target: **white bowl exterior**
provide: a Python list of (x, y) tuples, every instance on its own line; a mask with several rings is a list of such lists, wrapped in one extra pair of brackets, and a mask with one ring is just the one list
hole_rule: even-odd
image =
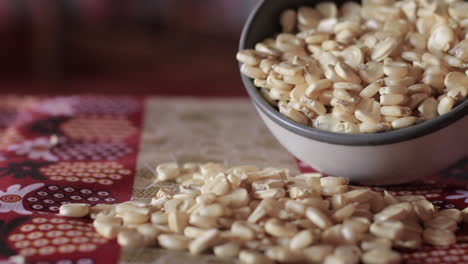
[(468, 156), (468, 115), (447, 127), (421, 137), (393, 144), (370, 146), (351, 146), (331, 144), (310, 139), (294, 133), (280, 126), (267, 117), (261, 110), (257, 108), (263, 121), (280, 143), (292, 154), (306, 164), (317, 170), (330, 175), (346, 177), (354, 181), (361, 183), (375, 185), (398, 184), (433, 175), (437, 172), (453, 164), (457, 161)]

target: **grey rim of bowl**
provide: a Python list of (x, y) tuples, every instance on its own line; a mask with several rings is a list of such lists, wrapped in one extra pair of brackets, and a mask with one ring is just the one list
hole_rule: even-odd
[[(430, 120), (405, 128), (385, 132), (370, 134), (350, 134), (330, 132), (303, 125), (292, 120), (279, 113), (279, 111), (267, 102), (260, 93), (258, 88), (254, 86), (253, 81), (241, 73), (242, 81), (250, 97), (258, 108), (270, 119), (280, 126), (292, 132), (310, 139), (332, 144), (354, 146), (368, 146), (392, 144), (413, 139), (424, 136), (444, 128), (468, 115), (468, 99), (461, 103), (448, 113)], [(251, 26), (264, 5), (266, 1), (261, 1), (251, 12), (243, 28), (239, 45), (239, 50), (246, 49), (245, 44)]]

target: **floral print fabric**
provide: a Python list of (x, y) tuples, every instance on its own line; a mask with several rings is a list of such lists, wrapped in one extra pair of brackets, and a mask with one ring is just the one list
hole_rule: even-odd
[(98, 236), (88, 219), (74, 219), (57, 216), (60, 205), (68, 203), (87, 203), (91, 205), (121, 202), (130, 199), (134, 178), (142, 119), (143, 99), (134, 97), (77, 96), (38, 98), (9, 96), (0, 98), (0, 263), (8, 263), (8, 258), (17, 255), (25, 256), (27, 263), (117, 263), (119, 258), (119, 248), (115, 241), (110, 241)]
[[(287, 168), (293, 173), (313, 170), (294, 158), (276, 141), (263, 124), (248, 99), (216, 98), (205, 99), (173, 97), (146, 98), (143, 104), (142, 98), (128, 97), (74, 96), (39, 98), (37, 97), (0, 97), (1, 106), (0, 113), (0, 263), (8, 263), (8, 257), (20, 254), (26, 257), (28, 263), (172, 263), (232, 263), (207, 256), (190, 256), (177, 252), (154, 249), (125, 249), (120, 252), (117, 243), (102, 238), (94, 231), (89, 220), (64, 218), (56, 215), (61, 204), (77, 202), (91, 204), (124, 202), (130, 198), (149, 198), (154, 196), (160, 186), (152, 184), (154, 180), (153, 170), (155, 164), (170, 161), (219, 161), (229, 165), (252, 164)], [(448, 208), (465, 208), (468, 202), (468, 160), (464, 159), (419, 183), (388, 187), (375, 187), (377, 191), (387, 190), (396, 195), (416, 194), (425, 196), (441, 209)], [(417, 252), (404, 252), (404, 263), (410, 264), (429, 263), (468, 264), (468, 228), (463, 226), (457, 233), (458, 244), (448, 247), (425, 247)]]

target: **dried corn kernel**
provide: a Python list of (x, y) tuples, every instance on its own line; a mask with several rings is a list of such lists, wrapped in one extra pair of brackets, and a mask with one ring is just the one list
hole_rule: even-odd
[(59, 213), (61, 215), (71, 217), (83, 217), (89, 214), (89, 207), (87, 204), (79, 203), (71, 203), (69, 204), (64, 204), (60, 206)]
[(200, 164), (193, 168), (184, 169), (184, 174), (196, 179), (190, 186), (182, 185), (177, 189), (160, 189), (151, 203), (136, 201), (130, 201), (103, 209), (99, 206), (91, 210), (94, 214), (93, 226), (100, 235), (110, 239), (116, 238), (120, 246), (137, 248), (158, 246), (165, 249), (184, 250), (196, 255), (210, 250), (221, 259), (237, 257), (244, 263), (302, 262), (323, 263), (398, 263), (401, 257), (398, 253), (391, 251), (392, 247), (419, 249), (423, 241), (432, 245), (446, 246), (455, 243), (454, 231), (458, 228), (457, 224), (466, 216), (466, 210), (448, 209), (440, 211), (422, 195), (406, 195), (395, 197), (388, 192), (380, 193), (366, 188), (349, 186), (346, 178), (323, 176), (318, 173), (306, 173), (291, 177), (285, 169), (266, 168), (260, 169), (254, 166), (239, 166), (231, 169), (221, 164)]

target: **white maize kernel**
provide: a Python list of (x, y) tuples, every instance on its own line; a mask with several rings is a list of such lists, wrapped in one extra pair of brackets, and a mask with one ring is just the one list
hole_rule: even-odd
[(322, 187), (334, 186), (341, 185), (346, 185), (349, 183), (349, 179), (342, 177), (334, 177), (331, 176), (327, 177), (321, 177), (320, 179), (320, 183)]
[(148, 224), (138, 225), (136, 228), (137, 232), (141, 234), (147, 243), (151, 245), (152, 244), (157, 241), (157, 236), (162, 232), (157, 227), (150, 223), (146, 223)]
[(440, 100), (440, 101), (437, 108), (439, 115), (442, 115), (449, 112), (453, 107), (455, 103), (455, 101), (452, 97), (446, 96)]
[(310, 207), (306, 209), (306, 216), (309, 220), (320, 228), (322, 229), (326, 229), (333, 225), (331, 221), (326, 214), (323, 213), (320, 209), (312, 207)]
[(168, 217), (168, 226), (172, 232), (182, 234), (183, 232), (185, 227), (188, 225), (189, 217), (186, 213), (182, 212), (169, 212)]
[(145, 246), (145, 240), (143, 236), (143, 235), (138, 232), (135, 232), (135, 230), (127, 229), (123, 229), (118, 233), (117, 240), (118, 244), (123, 247), (133, 248), (137, 248)]
[(337, 210), (332, 214), (331, 218), (336, 222), (342, 222), (346, 219), (352, 216), (352, 215), (355, 211), (357, 208), (358, 203), (351, 203)]
[(258, 253), (254, 251), (248, 250), (243, 250), (239, 252), (239, 261), (240, 259), (241, 263), (248, 264), (273, 264), (273, 261), (267, 257), (262, 254)]
[(423, 233), (423, 237), (424, 241), (432, 245), (437, 246), (445, 246), (453, 244), (456, 242), (456, 238), (454, 233), (453, 232), (453, 231), (443, 229), (433, 228), (426, 228)]
[(303, 260), (303, 258), (300, 252), (291, 250), (287, 247), (281, 246), (276, 246), (274, 247), (268, 248), (265, 253), (266, 256), (271, 259), (280, 262), (297, 262)]
[(240, 249), (239, 245), (238, 244), (233, 242), (229, 242), (215, 247), (213, 249), (214, 254), (218, 257), (221, 258), (232, 258), (238, 256)]
[(387, 106), (402, 105), (406, 103), (408, 101), (408, 97), (404, 95), (400, 94), (385, 94), (380, 96), (380, 104), (383, 106)]
[(295, 235), (295, 236), (291, 238), (289, 247), (294, 250), (303, 249), (310, 246), (311, 245), (317, 241), (318, 241), (319, 237), (311, 230), (304, 230), (299, 232)]
[(172, 250), (182, 250), (187, 249), (190, 242), (190, 239), (182, 235), (178, 235), (160, 234), (158, 238), (159, 245), (163, 247), (164, 248)]
[(81, 203), (71, 203), (69, 204), (64, 204), (60, 206), (59, 213), (61, 215), (71, 217), (83, 217), (89, 214), (89, 207), (87, 204)]
[(192, 214), (189, 218), (189, 224), (194, 226), (202, 228), (207, 228), (205, 229), (216, 227), (217, 223), (216, 222), (216, 218), (211, 217), (201, 216), (196, 214)]
[(437, 115), (438, 117), (438, 101), (434, 98), (432, 97), (430, 97), (426, 99), (419, 105), (418, 110), (421, 115), (424, 119), (429, 120), (435, 118)]
[(112, 222), (99, 221), (95, 221), (94, 220), (93, 225), (97, 233), (104, 237), (109, 239), (113, 239), (117, 237), (118, 234), (121, 229), (121, 225), (120, 223)]
[(458, 223), (460, 223), (462, 220), (462, 216), (461, 211), (455, 208), (450, 208), (452, 209), (445, 209), (438, 212), (437, 212), (435, 216), (437, 217), (439, 216), (443, 216), (448, 217), (454, 220)]
[(405, 219), (412, 211), (412, 207), (410, 203), (406, 202), (402, 203), (400, 203), (388, 206), (378, 213), (378, 214), (374, 215), (374, 221), (383, 221), (394, 220), (396, 221)]
[(370, 232), (375, 235), (379, 237), (382, 237), (392, 239), (398, 239), (402, 237), (405, 231), (404, 226), (400, 221), (382, 221), (380, 222), (374, 222), (370, 227)]
[[(163, 181), (170, 180), (174, 179), (180, 175), (180, 171), (179, 167), (177, 163), (164, 163), (156, 167), (157, 179), (159, 181)], [(250, 66), (249, 69), (251, 68)]]
[(407, 117), (403, 117), (398, 119), (391, 122), (391, 125), (393, 129), (399, 129), (408, 127), (416, 123), (418, 119), (418, 118), (413, 116), (409, 116)]
[(362, 98), (366, 98), (367, 99), (372, 97), (376, 95), (379, 91), (381, 87), (381, 83), (377, 82), (372, 82), (362, 90), (361, 90), (359, 94)]
[(265, 224), (265, 231), (269, 234), (276, 237), (292, 237), (297, 233), (297, 229), (295, 226), (287, 224), (288, 223), (283, 223), (277, 219), (272, 218), (268, 220), (267, 220)]
[(219, 236), (219, 231), (216, 229), (210, 229), (205, 231), (198, 236), (192, 241), (191, 241), (189, 246), (189, 250), (191, 254), (199, 254), (206, 250), (207, 249), (214, 243), (216, 243), (216, 241)]
[(321, 245), (315, 245), (302, 250), (304, 256), (306, 260), (310, 261), (313, 263), (322, 263), (325, 258), (329, 255), (333, 253), (334, 247), (331, 245), (323, 244), (319, 244)]
[(467, 207), (461, 211), (463, 219), (463, 223), (468, 223), (468, 207)]
[(327, 79), (321, 79), (323, 80), (319, 80), (309, 85), (307, 89), (305, 90), (305, 94), (307, 97), (312, 98), (314, 97), (314, 93), (330, 88), (332, 88), (331, 87), (333, 83), (331, 80)]
[(377, 249), (374, 249), (364, 253), (362, 257), (362, 260), (364, 264), (397, 264), (401, 262), (401, 258), (400, 254), (396, 252), (389, 249), (379, 248), (375, 248)]
[(291, 9), (286, 9), (288, 10), (283, 11), (280, 16), (280, 23), (282, 27), (282, 32), (287, 33), (291, 33), (294, 31), (296, 24), (296, 11), (295, 11)]
[(408, 66), (406, 63), (402, 62), (390, 62), (388, 63), (384, 63), (383, 70), (384, 74), (388, 76), (398, 78), (406, 76), (408, 73)]
[(405, 106), (397, 106), (391, 105), (393, 106), (382, 106), (380, 110), (382, 115), (393, 116), (409, 116), (411, 113), (412, 112), (410, 108)]

